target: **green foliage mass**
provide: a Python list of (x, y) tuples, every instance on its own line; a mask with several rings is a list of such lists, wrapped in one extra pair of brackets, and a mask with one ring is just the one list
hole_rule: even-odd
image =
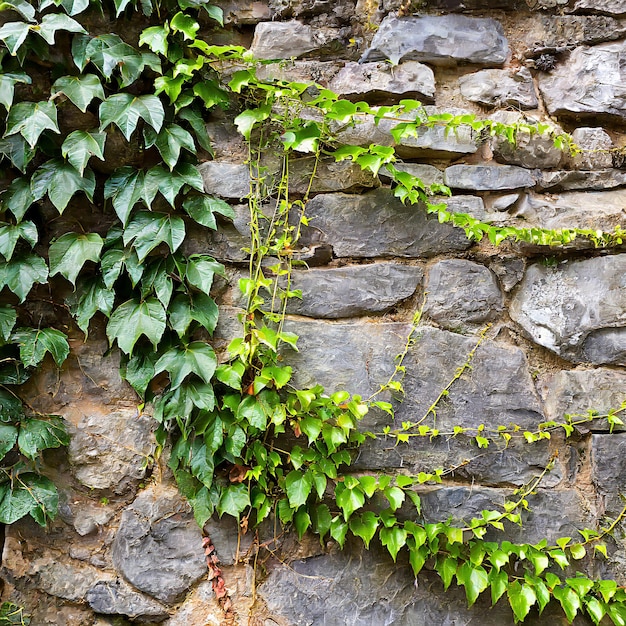
[[(61, 367), (69, 354), (68, 334), (88, 334), (94, 316), (106, 320), (106, 337), (123, 354), (122, 375), (142, 399), (153, 407), (159, 451), (170, 441), (172, 449), (169, 465), (200, 526), (213, 514), (230, 515), (246, 526), (273, 516), (302, 535), (312, 531), (343, 546), (349, 534), (365, 542), (380, 541), (394, 560), (407, 557), (416, 576), (426, 564), (439, 573), (445, 589), (454, 582), (464, 588), (471, 607), (483, 592), (495, 603), (506, 597), (517, 622), (553, 601), (560, 603), (569, 621), (582, 611), (598, 624), (607, 614), (614, 624), (626, 625), (626, 591), (612, 580), (591, 580), (571, 568), (589, 552), (607, 556), (603, 539), (619, 521), (597, 531), (581, 531), (582, 538), (563, 537), (553, 545), (485, 541), (485, 534), (519, 521), (543, 475), (520, 489), (497, 511), (484, 511), (461, 528), (448, 522), (426, 523), (421, 516), (419, 485), (442, 482), (444, 469), (412, 475), (358, 475), (349, 471), (356, 449), (371, 437), (394, 437), (399, 445), (416, 436), (443, 436), (428, 420), (437, 404), (421, 420), (376, 434), (360, 432), (358, 423), (373, 407), (393, 415), (389, 394), (401, 391), (402, 361), (415, 337), (419, 314), (391, 379), (370, 399), (340, 391), (328, 395), (321, 386), (297, 389), (282, 354), (297, 347), (297, 337), (283, 329), (286, 301), (301, 294), (290, 288), (291, 269), (309, 195), (294, 200), (289, 193), (288, 160), (293, 153), (313, 153), (316, 166), (322, 156), (352, 161), (375, 175), (384, 165), (393, 179), (396, 195), (465, 230), (472, 240), (486, 236), (496, 244), (508, 238), (544, 245), (563, 245), (582, 235), (599, 245), (620, 244), (623, 232), (499, 228), (448, 210), (433, 197), (450, 194), (442, 185), (429, 186), (397, 168), (394, 146), (339, 146), (333, 134), (338, 127), (365, 119), (395, 121), (391, 134), (395, 143), (436, 125), (452, 133), (465, 126), (478, 135), (503, 135), (513, 142), (517, 132), (551, 132), (540, 126), (508, 126), (470, 116), (427, 115), (419, 103), (407, 100), (391, 108), (346, 101), (320, 86), (259, 80), (244, 48), (207, 43), (222, 20), (221, 10), (206, 0), (43, 0), (36, 6), (24, 0), (0, 4), (0, 81), (2, 182), (0, 196), (0, 285), (3, 301), (0, 311), (0, 522), (9, 524), (29, 514), (42, 526), (57, 515), (56, 486), (42, 474), (44, 451), (69, 443), (61, 418), (40, 414), (21, 400), (23, 386), (48, 357)], [(218, 220), (234, 216), (224, 201), (205, 195), (196, 163), (212, 155), (204, 121), (214, 108), (229, 108), (239, 131), (249, 143), (252, 174), (260, 172), (259, 155), (271, 150), (283, 156), (283, 174), (273, 187), (262, 174), (251, 177), (249, 275), (240, 282), (246, 302), (242, 336), (231, 343), (227, 360), (219, 363), (210, 341), (218, 320), (218, 307), (210, 295), (214, 277), (224, 275), (224, 268), (207, 254), (189, 254), (184, 244), (190, 231), (217, 228)], [(538, 425), (536, 432), (479, 427), (474, 433), (458, 427), (448, 436), (469, 435), (479, 448), (520, 435), (531, 444), (560, 427), (569, 435), (577, 423), (603, 417), (618, 425), (623, 406), (605, 416), (591, 415)], [(563, 149), (574, 149), (568, 136), (558, 134), (553, 141)], [(52, 292), (54, 312), (44, 313)], [(273, 197), (271, 216), (262, 202)], [(461, 371), (440, 394), (442, 399)]]

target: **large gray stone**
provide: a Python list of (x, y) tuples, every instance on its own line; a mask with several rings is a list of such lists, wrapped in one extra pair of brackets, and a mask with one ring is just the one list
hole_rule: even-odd
[(129, 585), (118, 579), (116, 580), (99, 582), (89, 589), (86, 599), (90, 607), (97, 613), (108, 615), (123, 615), (140, 622), (161, 622), (170, 616), (168, 610), (161, 604), (132, 589)]
[[(403, 172), (406, 172), (419, 179), (427, 186), (434, 184), (444, 184), (443, 172), (437, 168), (431, 165), (418, 163), (408, 163), (398, 162), (393, 164), (396, 169)], [(385, 180), (390, 180), (390, 175), (385, 165), (379, 170), (379, 176)]]
[[(316, 161), (314, 157), (303, 157), (289, 161), (289, 188), (291, 192), (300, 194), (313, 193), (322, 193), (360, 190), (375, 187), (380, 184), (370, 170), (364, 170), (358, 165), (347, 160), (339, 162), (324, 159)], [(312, 179), (314, 169), (315, 167), (315, 175)]]
[(204, 182), (204, 189), (207, 194), (216, 195), (223, 198), (239, 200), (247, 196), (250, 192), (250, 178), (249, 169), (247, 165), (239, 163), (233, 163), (214, 161), (209, 161), (202, 164), (198, 167)]
[(35, 558), (31, 563), (30, 574), (36, 576), (37, 588), (44, 591), (48, 594), (67, 600), (77, 602), (83, 600), (90, 587), (96, 582), (111, 576), (94, 567), (83, 565), (67, 564), (59, 561), (56, 554), (49, 553), (40, 558)]
[(388, 16), (383, 20), (362, 60), (372, 61), (388, 59), (395, 65), (404, 60), (415, 60), (430, 63), (446, 64), (462, 62), (484, 65), (501, 65), (506, 61), (509, 51), (507, 41), (500, 23), (490, 18), (474, 18), (461, 15), (450, 14), (441, 16), (424, 15), (401, 18)]
[(612, 517), (619, 515), (624, 507), (623, 495), (626, 478), (626, 434), (619, 433), (611, 434), (593, 434), (591, 440), (592, 479), (596, 488), (603, 498), (604, 509), (603, 513)]
[(239, 0), (216, 0), (215, 4), (222, 9), (224, 17), (224, 24), (256, 24), (262, 21), (267, 21), (271, 19), (271, 13), (267, 2), (263, 0), (246, 0), (244, 3)]
[(206, 574), (207, 568), (203, 550), (201, 533), (193, 518), (189, 506), (174, 487), (153, 486), (142, 492), (124, 512), (112, 548), (112, 557), (115, 568), (137, 589), (166, 603), (175, 602), (197, 581)]
[(534, 172), (523, 168), (511, 165), (494, 166), (490, 165), (452, 165), (445, 170), (444, 176), (445, 184), (452, 188), (467, 190), (492, 191), (534, 187), (536, 179)]
[(563, 263), (556, 267), (547, 267), (541, 264), (531, 265), (510, 307), (510, 316), (520, 324), (535, 342), (572, 361), (626, 365), (626, 274), (626, 254), (615, 255)]
[(439, 325), (450, 330), (465, 329), (494, 320), (503, 309), (503, 298), (495, 277), (489, 269), (477, 263), (459, 259), (442, 260), (429, 268), (426, 288), (427, 298), (424, 312)]
[[(575, 421), (578, 416), (584, 417), (591, 411), (598, 415), (606, 414), (610, 409), (619, 409), (626, 400), (626, 372), (600, 368), (585, 370), (563, 370), (555, 374), (547, 385), (543, 393), (545, 398), (544, 405), (546, 416), (549, 420), (563, 421), (565, 414), (570, 414)], [(609, 431), (610, 427), (606, 419), (600, 419), (582, 424), (579, 429), (583, 431)], [(615, 425), (614, 430), (626, 430), (626, 426)]]
[(481, 423), (490, 429), (517, 423), (523, 429), (534, 430), (543, 419), (542, 408), (534, 387), (524, 353), (520, 349), (499, 342), (486, 340), (477, 348), (470, 367), (451, 387), (448, 394), (441, 400), (436, 408), (436, 415), (427, 414), (431, 405), (454, 377), (457, 371), (468, 359), (477, 342), (475, 337), (468, 337), (446, 331), (425, 327), (420, 332), (418, 339), (405, 358), (406, 373), (403, 383), (406, 395), (403, 402), (396, 410), (396, 425), (406, 421), (417, 422), (424, 418), (423, 424), (434, 426), (444, 432), (451, 431), (455, 425), (476, 429)]
[(386, 100), (398, 100), (404, 98), (410, 98), (428, 102), (434, 101), (435, 91), (435, 79), (433, 71), (427, 66), (415, 61), (407, 61), (397, 66), (392, 66), (384, 62), (359, 63), (350, 62), (334, 76), (329, 87), (334, 92), (347, 98), (373, 101)]
[(393, 263), (377, 263), (368, 265), (316, 270), (293, 271), (291, 288), (302, 290), (302, 299), (290, 299), (287, 305), (287, 312), (318, 318), (333, 319), (384, 312), (413, 295), (423, 277), (423, 270), (418, 267)]
[(135, 484), (145, 476), (148, 460), (153, 453), (156, 444), (153, 435), (155, 423), (151, 417), (143, 414), (138, 415), (137, 409), (119, 409), (108, 413), (95, 411), (83, 418), (76, 427), (71, 429), (71, 439), (69, 449), (69, 456), (73, 473), (79, 482), (91, 489), (111, 490), (118, 494), (125, 494), (132, 490)]
[(260, 22), (256, 27), (253, 40), (250, 48), (250, 52), (254, 58), (262, 60), (272, 60), (296, 58), (304, 56), (314, 52), (319, 52), (338, 34), (314, 29), (310, 25), (294, 20), (286, 22)]
[(301, 60), (293, 59), (291, 60), (284, 60), (278, 63), (261, 64), (257, 65), (256, 72), (257, 77), (262, 80), (269, 80), (293, 82), (315, 83), (325, 87), (329, 87), (331, 81), (336, 74), (342, 69), (343, 65), (340, 61)]
[(614, 119), (619, 121), (626, 119), (626, 43), (621, 42), (598, 45), (593, 47), (577, 47), (565, 62), (561, 63), (550, 73), (540, 73), (539, 78), (539, 86), (550, 115), (561, 116), (573, 116)]
[(600, 16), (541, 15), (525, 28), (522, 36), (527, 46), (537, 54), (544, 50), (570, 48), (585, 44), (590, 45), (620, 39), (626, 31), (626, 22), (609, 17)]
[(522, 109), (533, 109), (539, 107), (531, 75), (527, 68), (523, 68), (515, 73), (505, 70), (489, 69), (466, 75), (460, 78), (459, 82), (462, 95), (469, 100), (489, 107), (506, 106), (512, 106)]
[(610, 151), (613, 147), (613, 142), (607, 132), (602, 127), (592, 128), (581, 127), (574, 130), (572, 134), (572, 138), (575, 144), (581, 149), (581, 153), (571, 156), (567, 160), (569, 167), (580, 170), (597, 170), (612, 167), (612, 155)]
[(421, 207), (416, 205), (405, 205), (393, 196), (393, 192), (387, 189), (378, 189), (358, 196), (339, 193), (318, 195), (310, 201), (307, 207), (307, 215), (310, 225), (304, 229), (301, 241), (305, 245), (320, 243), (331, 244), (336, 257), (356, 257), (363, 258), (382, 257), (427, 258), (441, 253), (463, 250), (471, 245), (463, 232), (447, 224), (439, 224), (436, 218), (427, 215)]
[(575, 10), (580, 11), (599, 13), (603, 14), (621, 16), (626, 15), (626, 0), (604, 0), (600, 3), (595, 0), (576, 0), (574, 7)]
[(560, 191), (572, 191), (581, 190), (598, 191), (614, 189), (626, 185), (626, 171), (618, 169), (602, 169), (591, 171), (569, 170), (545, 171), (541, 171), (538, 176), (537, 183), (537, 188), (541, 190)]

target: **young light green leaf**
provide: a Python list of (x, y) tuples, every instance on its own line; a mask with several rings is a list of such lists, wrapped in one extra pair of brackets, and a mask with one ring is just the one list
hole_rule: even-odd
[(366, 511), (362, 515), (350, 517), (349, 527), (353, 534), (361, 538), (368, 549), (372, 538), (373, 538), (379, 525), (379, 520), (377, 515), (370, 511)]
[(87, 261), (99, 262), (104, 240), (96, 233), (81, 234), (77, 233), (66, 233), (51, 243), (49, 251), (50, 276), (60, 273), (74, 285), (79, 272)]
[(238, 130), (246, 140), (249, 140), (252, 130), (256, 124), (263, 121), (268, 118), (271, 112), (271, 106), (267, 104), (255, 109), (246, 109), (233, 120)]
[(219, 515), (227, 514), (238, 519), (240, 515), (246, 508), (250, 506), (250, 502), (247, 485), (243, 483), (227, 485), (222, 492), (217, 508)]
[(507, 592), (508, 598), (515, 617), (516, 621), (524, 621), (529, 612), (531, 607), (536, 603), (536, 595), (532, 587), (525, 583), (523, 584), (516, 580), (509, 584)]
[(217, 365), (217, 359), (213, 350), (207, 343), (197, 341), (182, 347), (173, 347), (162, 355), (155, 365), (155, 375), (166, 370), (170, 375), (172, 389), (178, 388), (189, 374), (194, 373), (206, 383), (209, 383)]
[(395, 563), (399, 550), (406, 544), (407, 532), (404, 528), (397, 526), (393, 526), (389, 528), (385, 527), (381, 529), (379, 534), (382, 545), (386, 547)]
[(163, 107), (158, 97), (151, 95), (136, 96), (126, 93), (117, 93), (104, 100), (100, 106), (100, 131), (104, 130), (111, 124), (115, 124), (120, 130), (128, 142), (140, 119), (142, 119), (158, 133), (161, 129), (165, 115)]
[(365, 495), (360, 487), (350, 489), (345, 487), (343, 483), (339, 482), (335, 488), (335, 497), (337, 505), (343, 510), (344, 518), (347, 521), (353, 513), (364, 505), (365, 501)]
[(482, 566), (477, 567), (467, 562), (458, 568), (457, 573), (457, 580), (459, 584), (464, 586), (469, 608), (473, 605), (478, 597), (489, 585), (489, 581), (488, 574)]
[(25, 367), (37, 367), (43, 360), (47, 352), (50, 353), (58, 366), (61, 366), (69, 354), (69, 346), (66, 335), (60, 331), (52, 328), (45, 328), (41, 329), (33, 328), (18, 328), (11, 336), (11, 340), (19, 344), (20, 358)]
[(155, 26), (147, 28), (141, 32), (139, 40), (139, 45), (147, 45), (153, 53), (161, 54), (166, 57), (168, 52), (168, 36), (170, 32), (169, 26), (167, 22), (161, 26)]
[(562, 587), (558, 586), (553, 589), (553, 595), (560, 603), (570, 623), (573, 621), (577, 613), (581, 607), (581, 603), (580, 598), (576, 592), (570, 587)]
[(184, 39), (190, 40), (194, 40), (200, 27), (197, 21), (187, 14), (178, 11), (173, 17), (171, 21), (171, 27), (174, 32), (179, 32), (183, 33)]
[(291, 507), (295, 509), (305, 504), (311, 492), (313, 486), (311, 474), (307, 472), (303, 473), (293, 469), (285, 478), (285, 490)]
[(152, 250), (162, 243), (166, 243), (173, 254), (183, 242), (185, 235), (185, 227), (183, 219), (168, 213), (158, 213), (142, 211), (134, 215), (124, 231), (124, 244), (127, 245), (132, 241), (139, 260), (143, 261)]
[(118, 307), (112, 314), (107, 327), (107, 335), (111, 344), (116, 340), (121, 350), (127, 354), (131, 354), (136, 343), (143, 334), (151, 341), (155, 349), (165, 330), (166, 322), (166, 315), (162, 306), (156, 298), (148, 298), (143, 301), (129, 300)]
[(104, 162), (104, 148), (106, 137), (106, 133), (91, 133), (87, 131), (77, 130), (67, 136), (61, 147), (63, 157), (68, 159), (71, 165), (82, 175), (89, 160), (93, 155)]
[(23, 302), (35, 283), (42, 284), (46, 282), (48, 275), (48, 268), (43, 258), (33, 253), (25, 253), (13, 257), (10, 262), (4, 261), (0, 261), (0, 288), (6, 286)]
[(54, 102), (44, 101), (38, 102), (21, 102), (11, 107), (6, 122), (6, 127), (5, 136), (9, 136), (17, 133), (21, 134), (28, 143), (31, 148), (35, 148), (41, 134), (46, 130), (50, 130), (56, 133), (60, 133), (57, 121), (57, 110)]

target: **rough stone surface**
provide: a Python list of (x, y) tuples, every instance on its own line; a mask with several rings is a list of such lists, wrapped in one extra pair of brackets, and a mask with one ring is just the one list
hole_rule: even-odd
[(129, 585), (118, 579), (110, 581), (102, 581), (90, 588), (86, 597), (88, 603), (96, 613), (111, 615), (123, 615), (141, 622), (148, 621), (160, 623), (169, 616), (167, 609), (159, 603), (133, 590)]
[(530, 72), (527, 68), (523, 68), (512, 74), (508, 71), (494, 69), (481, 71), (463, 76), (459, 80), (462, 95), (469, 100), (490, 107), (508, 105), (523, 109), (534, 109), (538, 107), (538, 102)]
[(101, 570), (85, 565), (79, 566), (58, 562), (53, 555), (49, 554), (34, 562), (30, 573), (37, 576), (37, 587), (51, 595), (70, 601), (80, 601), (84, 598), (89, 588), (97, 581), (107, 577)]
[(363, 170), (360, 166), (349, 161), (338, 162), (326, 160), (318, 160), (315, 172), (315, 176), (311, 182), (311, 179), (315, 162), (314, 158), (304, 157), (290, 161), (289, 183), (290, 191), (304, 195), (309, 189), (310, 183), (310, 193), (323, 193), (343, 191), (357, 191), (378, 186), (378, 181), (369, 170)]
[(290, 82), (313, 82), (321, 85), (325, 87), (329, 87), (330, 83), (336, 74), (342, 69), (343, 63), (335, 61), (289, 60), (285, 60), (279, 63), (262, 64), (257, 67), (256, 74), (259, 79), (264, 80), (280, 80)]
[(198, 168), (203, 178), (205, 193), (219, 196), (223, 198), (239, 200), (247, 196), (250, 192), (250, 179), (248, 166), (240, 163), (230, 163), (215, 161), (209, 161), (200, 165)]
[[(443, 184), (444, 182), (443, 172), (437, 168), (431, 165), (415, 163), (394, 163), (394, 167), (399, 170), (410, 174), (420, 179), (425, 185), (429, 186), (433, 184)], [(383, 177), (386, 181), (388, 173), (385, 166), (379, 171), (379, 176)]]
[(334, 319), (383, 312), (388, 310), (403, 300), (413, 295), (423, 277), (423, 270), (417, 267), (392, 263), (376, 263), (370, 265), (354, 266), (332, 269), (294, 271), (292, 275), (292, 288), (302, 290), (302, 299), (292, 299), (287, 305), (287, 312), (313, 317)]
[(73, 525), (77, 533), (81, 536), (89, 535), (105, 525), (115, 514), (114, 509), (100, 505), (86, 505), (82, 503), (76, 507), (73, 517)]
[(613, 146), (612, 141), (608, 133), (601, 128), (588, 128), (584, 127), (575, 129), (572, 134), (572, 138), (574, 142), (583, 152), (568, 158), (568, 164), (570, 168), (581, 170), (600, 170), (612, 167), (612, 156), (610, 151)]
[(603, 497), (605, 515), (616, 517), (624, 507), (623, 499), (619, 496), (624, 493), (624, 482), (626, 478), (626, 434), (618, 433), (611, 434), (593, 434), (591, 440), (592, 474), (594, 484)]
[(465, 329), (474, 325), (483, 324), (496, 318), (502, 310), (503, 298), (494, 275), (485, 266), (469, 261), (455, 259), (441, 261), (430, 267), (425, 289), (427, 296), (424, 312), (439, 325), (450, 330)]
[(539, 86), (550, 115), (592, 117), (597, 119), (602, 117), (623, 120), (626, 116), (626, 44), (622, 42), (597, 45), (593, 47), (584, 47), (576, 48), (565, 62), (561, 63), (550, 74), (542, 73), (539, 77)]
[(601, 3), (599, 3), (595, 0), (576, 0), (574, 7), (575, 10), (580, 10), (589, 11), (611, 15), (623, 16), (626, 15), (626, 0), (605, 0)]
[(254, 24), (271, 19), (270, 9), (266, 1), (262, 0), (250, 0), (243, 3), (237, 0), (218, 0), (214, 3), (223, 10), (224, 20), (224, 24)]
[(388, 16), (383, 20), (362, 60), (371, 61), (389, 59), (394, 65), (404, 60), (415, 60), (429, 63), (444, 64), (462, 62), (484, 65), (500, 65), (505, 62), (508, 54), (508, 44), (500, 23), (490, 18), (474, 18), (454, 14), (452, 15), (434, 16), (426, 15), (402, 18)]
[(388, 189), (378, 189), (359, 196), (351, 196), (347, 194), (326, 194), (314, 197), (309, 203), (306, 211), (311, 225), (303, 230), (302, 244), (307, 245), (318, 243), (331, 244), (336, 257), (356, 257), (365, 258), (394, 256), (408, 258), (427, 258), (446, 251), (463, 250), (470, 245), (463, 232), (447, 224), (439, 224), (436, 219), (427, 216), (419, 206), (402, 204)]
[(124, 511), (112, 548), (113, 563), (118, 571), (137, 589), (159, 600), (169, 603), (176, 601), (188, 590), (191, 585), (205, 575), (207, 570), (203, 551), (200, 531), (191, 514), (188, 505), (173, 487), (162, 488), (155, 486), (142, 492), (131, 506)]
[[(436, 426), (440, 429), (451, 429), (456, 425), (473, 428), (483, 424), (489, 427), (506, 426), (513, 423), (525, 428), (535, 428), (536, 424), (543, 421), (542, 407), (536, 393), (524, 353), (520, 349), (495, 341), (485, 341), (477, 350), (471, 362), (471, 367), (451, 388), (449, 394), (437, 407)], [(430, 406), (453, 377), (457, 369), (465, 363), (476, 344), (476, 337), (464, 336), (446, 331), (426, 327), (421, 331), (419, 340), (405, 358), (406, 374), (403, 383), (406, 395), (405, 400), (396, 410), (396, 421), (398, 425), (407, 420), (416, 422), (426, 415)], [(432, 426), (432, 414), (424, 423)]]
[(511, 305), (510, 312), (512, 318), (519, 323), (535, 342), (546, 347), (567, 359), (578, 362), (589, 361), (600, 364), (608, 363), (626, 365), (626, 335), (624, 327), (626, 320), (626, 255), (618, 254), (561, 264), (557, 267), (549, 267), (539, 264), (531, 265)]
[[(547, 418), (551, 420), (562, 421), (565, 414), (585, 416), (590, 410), (602, 415), (612, 409), (618, 409), (626, 399), (626, 372), (600, 368), (586, 370), (563, 370), (556, 373), (546, 386), (542, 394), (545, 398), (544, 403)], [(609, 431), (610, 427), (605, 418), (584, 424), (578, 429), (596, 431)], [(614, 430), (625, 430), (626, 426), (615, 425)]]
[(262, 60), (270, 60), (287, 59), (301, 57), (314, 52), (319, 52), (332, 38), (331, 34), (314, 29), (309, 25), (293, 20), (288, 22), (262, 22), (257, 25), (250, 50), (253, 57)]
[(544, 189), (552, 191), (569, 191), (582, 190), (597, 191), (614, 189), (626, 185), (626, 171), (615, 169), (602, 169), (591, 171), (568, 170), (548, 171), (543, 171), (539, 173), (537, 181), (537, 188), (541, 190)]
[(155, 445), (153, 434), (155, 423), (150, 416), (137, 414), (136, 408), (124, 410), (120, 410), (104, 413), (96, 410), (91, 414), (84, 417), (73, 431), (69, 448), (69, 456), (75, 478), (85, 486), (92, 489), (111, 490), (118, 494), (127, 493), (140, 480), (145, 476), (147, 459), (153, 452)]
[(533, 25), (524, 32), (524, 40), (530, 48), (540, 51), (552, 48), (560, 48), (573, 47), (586, 44), (590, 45), (619, 39), (623, 37), (626, 30), (626, 22), (609, 17), (601, 16), (542, 15), (537, 20), (533, 21)]
[(433, 102), (435, 94), (435, 80), (433, 71), (426, 65), (413, 61), (407, 61), (397, 66), (393, 66), (383, 62), (360, 63), (353, 62), (349, 63), (335, 75), (330, 83), (329, 88), (338, 94), (351, 99), (364, 99), (370, 101), (409, 98), (417, 99), (421, 101)]
[(535, 183), (535, 176), (533, 172), (526, 169), (511, 165), (496, 166), (484, 165), (454, 165), (445, 169), (444, 178), (446, 185), (452, 188), (467, 190), (494, 191), (533, 187)]

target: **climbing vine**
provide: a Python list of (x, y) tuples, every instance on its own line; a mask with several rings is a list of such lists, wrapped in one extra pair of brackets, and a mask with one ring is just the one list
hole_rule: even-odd
[[(450, 133), (468, 130), (478, 139), (498, 135), (514, 142), (518, 133), (550, 133), (559, 149), (576, 150), (569, 137), (540, 124), (506, 125), (468, 115), (430, 114), (415, 100), (381, 108), (345, 100), (317, 85), (257, 79), (254, 62), (243, 47), (207, 44), (222, 19), (221, 10), (206, 0), (101, 0), (43, 0), (38, 6), (19, 0), (2, 3), (0, 101), (2, 106), (0, 154), (4, 169), (0, 202), (0, 281), (4, 304), (0, 310), (0, 522), (9, 524), (29, 514), (42, 526), (57, 515), (58, 493), (44, 473), (43, 453), (69, 442), (61, 417), (38, 414), (19, 390), (48, 357), (60, 367), (69, 355), (68, 334), (78, 329), (87, 337), (93, 317), (105, 317), (107, 339), (123, 353), (122, 374), (157, 420), (158, 455), (170, 441), (169, 466), (201, 526), (215, 513), (235, 517), (243, 530), (273, 516), (298, 533), (314, 532), (343, 546), (349, 533), (369, 546), (376, 536), (394, 560), (405, 552), (416, 576), (427, 563), (438, 572), (446, 589), (454, 582), (464, 588), (470, 606), (486, 591), (494, 604), (506, 595), (517, 622), (556, 599), (570, 621), (581, 611), (598, 624), (607, 614), (616, 625), (626, 624), (626, 591), (611, 580), (591, 580), (571, 568), (589, 552), (607, 557), (605, 539), (625, 514), (599, 530), (583, 530), (578, 538), (562, 537), (554, 545), (485, 541), (486, 532), (519, 522), (546, 471), (513, 493), (500, 510), (485, 511), (462, 527), (448, 522), (426, 523), (421, 516), (419, 485), (443, 481), (445, 467), (415, 475), (360, 475), (349, 472), (355, 450), (370, 438), (387, 437), (402, 445), (412, 437), (470, 436), (479, 449), (520, 436), (529, 443), (548, 438), (556, 428), (570, 436), (576, 426), (599, 417), (619, 425), (626, 405), (602, 415), (566, 416), (563, 422), (545, 422), (530, 432), (511, 426), (460, 428), (444, 434), (429, 422), (439, 403), (468, 367), (485, 333), (423, 418), (375, 433), (361, 432), (359, 422), (372, 408), (394, 415), (393, 395), (402, 392), (403, 359), (418, 337), (419, 311), (392, 377), (370, 398), (295, 385), (284, 354), (297, 348), (297, 337), (283, 326), (289, 300), (302, 296), (291, 284), (301, 230), (307, 226), (306, 206), (320, 159), (349, 160), (376, 176), (383, 166), (393, 181), (394, 195), (464, 230), (471, 240), (487, 237), (494, 245), (510, 239), (546, 246), (565, 245), (582, 236), (598, 246), (621, 245), (624, 231), (527, 229), (489, 225), (468, 214), (450, 212), (442, 199), (451, 193), (444, 185), (429, 185), (397, 168), (396, 144), (429, 128), (442, 127)], [(228, 203), (206, 194), (196, 163), (213, 155), (205, 123), (213, 109), (228, 109), (250, 149), (250, 235), (248, 275), (239, 282), (243, 296), (242, 335), (229, 345), (227, 358), (220, 363), (210, 343), (219, 315), (211, 293), (214, 276), (225, 276), (224, 267), (208, 254), (190, 253), (184, 243), (190, 231), (217, 229), (218, 220), (235, 216)], [(337, 140), (342, 129), (365, 121), (390, 124), (389, 145), (347, 146)], [(314, 162), (307, 191), (294, 197), (290, 183), (290, 158), (297, 153), (312, 153)], [(263, 155), (280, 154), (278, 170), (269, 173)], [(109, 18), (121, 26), (113, 35)], [(207, 540), (207, 557), (215, 552)]]

